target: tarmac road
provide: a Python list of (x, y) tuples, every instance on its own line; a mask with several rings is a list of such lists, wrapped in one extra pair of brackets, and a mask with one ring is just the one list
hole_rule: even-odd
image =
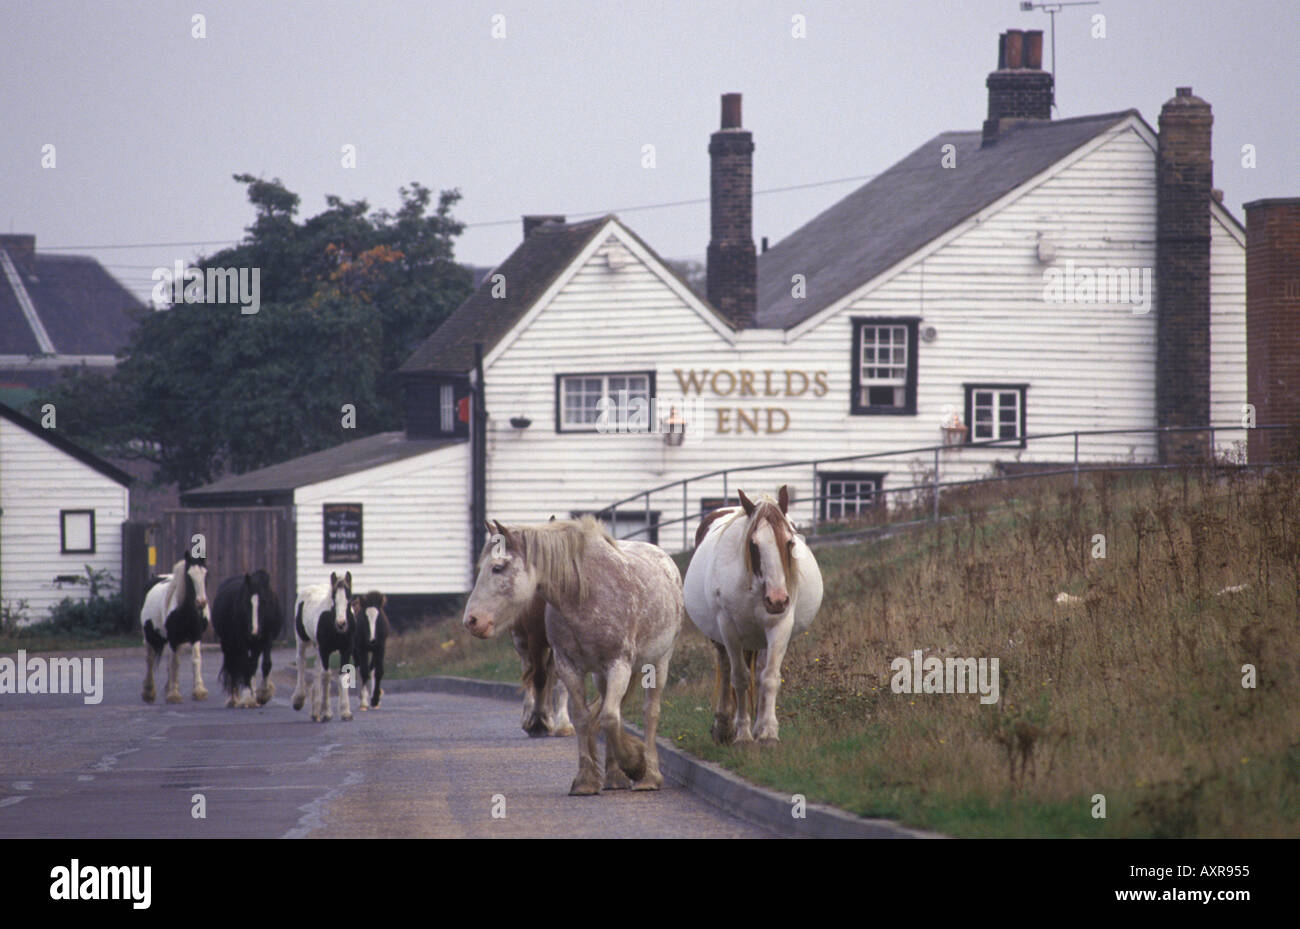
[[(143, 648), (75, 653), (105, 658), (103, 703), (88, 706), (81, 695), (0, 694), (0, 837), (120, 838), (147, 837), (768, 837), (770, 833), (718, 811), (670, 782), (659, 792), (608, 791), (594, 797), (566, 796), (577, 766), (574, 738), (530, 739), (519, 727), (519, 704), (485, 698), (429, 693), (389, 693), (379, 711), (359, 713), (353, 693), (354, 722), (312, 723), (307, 708), (295, 713), (288, 702), (294, 685), (292, 650), (276, 651), (273, 677), (278, 691), (267, 707), (229, 710), (215, 682), (221, 654), (210, 646), (204, 649), (204, 682), (211, 692), (206, 702), (190, 701), (190, 662), (183, 652), (181, 664), (182, 705), (162, 702), (166, 657), (158, 684), (159, 703), (142, 703)], [(195, 818), (196, 795), (202, 795), (207, 818)]]

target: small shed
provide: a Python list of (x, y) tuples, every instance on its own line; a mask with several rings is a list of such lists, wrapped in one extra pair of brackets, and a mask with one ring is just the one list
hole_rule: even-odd
[(86, 596), (86, 569), (107, 572), (114, 586), (120, 584), (122, 561), (122, 524), (128, 515), (130, 476), (116, 467), (4, 404), (0, 404), (0, 607), (25, 623), (47, 619), (51, 608), (65, 598)]

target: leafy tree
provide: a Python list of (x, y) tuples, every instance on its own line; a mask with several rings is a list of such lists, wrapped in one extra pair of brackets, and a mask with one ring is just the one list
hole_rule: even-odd
[[(198, 261), (197, 268), (258, 268), (260, 279), (260, 311), (246, 316), (236, 303), (177, 303), (142, 320), (112, 376), (78, 371), (32, 403), (55, 402), (60, 430), (108, 455), (145, 458), (158, 466), (157, 479), (189, 488), (230, 472), (238, 473), (401, 425), (401, 395), (396, 370), (408, 355), (470, 292), (471, 273), (453, 260), (453, 243), (464, 227), (449, 212), (460, 196), (456, 190), (442, 191), (434, 207), (432, 191), (418, 184), (400, 190), (402, 203), (397, 212), (371, 211), (366, 202), (327, 197), (327, 209), (301, 223), (295, 219), (300, 199), (278, 180), (267, 181), (244, 174), (234, 178), (245, 185), (256, 214), (243, 242)], [(356, 431), (342, 429), (342, 405), (356, 406)]]

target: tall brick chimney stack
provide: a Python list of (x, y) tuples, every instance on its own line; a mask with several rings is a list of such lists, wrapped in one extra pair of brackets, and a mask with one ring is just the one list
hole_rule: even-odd
[(1054, 93), (1053, 75), (1042, 70), (1042, 30), (1008, 30), (999, 37), (998, 69), (987, 76), (988, 114), (983, 126), (982, 148), (994, 144), (999, 134), (1011, 126), (1021, 122), (1050, 120)]
[[(1213, 186), (1211, 150), (1211, 105), (1193, 95), (1190, 87), (1179, 87), (1160, 112), (1157, 163), (1157, 244), (1156, 292), (1158, 304), (1156, 378), (1157, 424), (1162, 427), (1208, 425), (1210, 418), (1210, 210)], [(1209, 452), (1208, 433), (1180, 433), (1161, 438), (1161, 461), (1196, 458)]]
[[(1259, 200), (1246, 204), (1247, 230), (1246, 284), (1247, 290), (1247, 402), (1254, 404), (1257, 423), (1300, 425), (1300, 197)], [(1297, 435), (1273, 431), (1249, 433), (1248, 454), (1250, 461), (1280, 461), (1297, 451)]]
[(711, 158), (711, 237), (707, 250), (707, 295), (709, 302), (739, 329), (753, 326), (756, 314), (756, 252), (752, 232), (752, 157), (754, 146), (751, 133), (741, 127), (741, 93), (731, 93), (722, 95), (721, 129), (712, 134), (708, 150)]

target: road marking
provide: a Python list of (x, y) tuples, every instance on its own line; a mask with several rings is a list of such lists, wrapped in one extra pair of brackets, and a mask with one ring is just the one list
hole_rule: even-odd
[(0, 799), (0, 808), (11, 806), (21, 802), (28, 798), (19, 796), (17, 797), (11, 797)]
[(324, 826), (322, 814), (326, 806), (347, 788), (363, 782), (363, 777), (360, 772), (352, 771), (346, 775), (342, 784), (329, 790), (326, 794), (300, 807), (303, 812), (296, 827), (288, 831), (283, 837), (287, 839), (306, 838), (312, 832)]

